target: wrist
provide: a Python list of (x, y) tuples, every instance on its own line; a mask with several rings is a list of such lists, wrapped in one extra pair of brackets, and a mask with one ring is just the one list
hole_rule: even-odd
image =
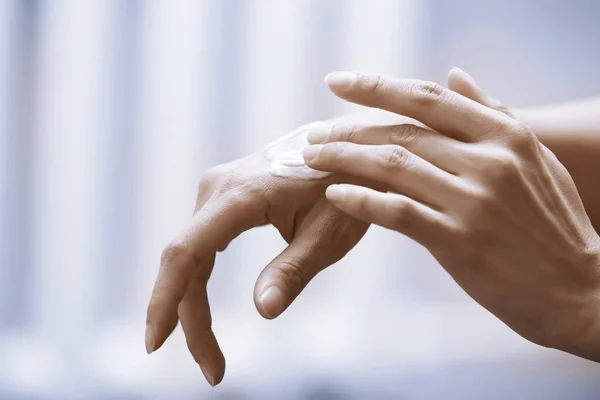
[(568, 313), (570, 314), (565, 319), (567, 325), (563, 331), (565, 333), (562, 338), (556, 341), (556, 348), (581, 357), (598, 362), (600, 362), (600, 247), (590, 255), (588, 261), (582, 266), (590, 271), (590, 285), (580, 294), (576, 295), (580, 298), (575, 302), (579, 305)]

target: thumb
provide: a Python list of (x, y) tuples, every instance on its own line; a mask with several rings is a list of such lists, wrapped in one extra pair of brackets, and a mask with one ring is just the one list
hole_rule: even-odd
[(493, 98), (483, 91), (472, 77), (467, 73), (458, 67), (454, 67), (449, 71), (448, 78), (448, 88), (453, 91), (472, 100), (488, 107), (504, 113), (512, 117), (513, 116), (507, 107), (495, 98)]
[(354, 247), (366, 232), (368, 224), (349, 217), (327, 202), (321, 202), (307, 214), (288, 247), (267, 265), (257, 280), (254, 292), (254, 300), (257, 310), (264, 318), (273, 319), (280, 315), (296, 298), (313, 278), (321, 271), (341, 259), (348, 251)]

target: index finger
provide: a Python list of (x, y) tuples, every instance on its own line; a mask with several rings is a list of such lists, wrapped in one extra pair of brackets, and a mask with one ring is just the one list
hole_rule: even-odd
[(165, 248), (162, 255), (160, 268), (147, 311), (146, 328), (146, 349), (150, 353), (160, 348), (166, 339), (175, 328), (178, 320), (177, 311), (192, 278), (208, 281), (212, 268), (212, 263), (204, 262), (213, 258), (218, 250), (225, 247), (231, 240), (243, 232), (262, 223), (265, 215), (263, 204), (242, 196), (231, 196), (230, 198), (216, 197), (211, 199), (194, 216), (187, 228)]
[(328, 75), (325, 79), (331, 90), (339, 97), (358, 104), (381, 109), (403, 115), (417, 120), (439, 132), (467, 142), (474, 142), (484, 137), (500, 123), (511, 124), (515, 121), (500, 112), (489, 108), (433, 82), (410, 79), (402, 79), (387, 77), (375, 74), (368, 74), (348, 72), (335, 72)]

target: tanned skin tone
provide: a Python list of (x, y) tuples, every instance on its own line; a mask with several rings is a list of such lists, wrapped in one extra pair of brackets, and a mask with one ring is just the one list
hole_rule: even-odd
[(453, 278), (475, 300), (526, 339), (544, 346), (558, 349), (600, 362), (600, 238), (592, 226), (600, 227), (600, 153), (600, 100), (536, 110), (516, 110), (511, 112), (480, 89), (469, 75), (456, 68), (449, 73), (448, 88), (429, 82), (353, 73), (331, 73), (326, 80), (333, 93), (344, 100), (398, 114), (392, 124), (374, 120), (367, 124), (342, 119), (329, 131), (314, 132), (304, 154), (308, 166), (336, 174), (322, 180), (300, 181), (271, 176), (268, 171), (269, 162), (259, 153), (211, 169), (200, 182), (194, 214), (188, 226), (165, 248), (147, 314), (146, 349), (150, 353), (160, 348), (180, 320), (190, 352), (211, 385), (219, 384), (225, 373), (225, 360), (212, 330), (207, 287), (217, 251), (223, 251), (234, 237), (254, 227), (271, 224), (277, 228), (289, 246), (261, 272), (255, 286), (254, 299), (258, 312), (265, 318), (275, 318), (287, 308), (316, 274), (339, 260), (358, 243), (372, 223), (398, 231), (426, 247)]

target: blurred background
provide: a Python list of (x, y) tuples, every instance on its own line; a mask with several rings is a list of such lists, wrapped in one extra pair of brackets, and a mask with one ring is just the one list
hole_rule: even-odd
[(144, 350), (145, 311), (163, 247), (191, 215), (198, 181), (208, 167), (263, 149), (264, 145), (303, 123), (361, 111), (334, 98), (321, 82), (326, 73), (337, 69), (362, 70), (445, 82), (446, 73), (453, 65), (467, 70), (492, 94), (514, 108), (600, 95), (600, 1), (305, 0), (289, 1), (263, 0), (146, 0), (0, 0), (0, 399), (493, 399), (600, 399), (599, 365), (528, 343), (470, 300), (424, 250), (397, 234), (374, 228), (344, 260), (321, 274), (285, 314), (275, 321), (262, 320), (253, 306), (252, 293), (256, 275), (285, 244), (274, 229), (267, 227), (245, 233), (219, 256), (209, 287), (215, 331), (229, 364), (224, 382), (215, 389), (209, 387), (189, 354), (179, 328), (162, 350), (148, 357)]

